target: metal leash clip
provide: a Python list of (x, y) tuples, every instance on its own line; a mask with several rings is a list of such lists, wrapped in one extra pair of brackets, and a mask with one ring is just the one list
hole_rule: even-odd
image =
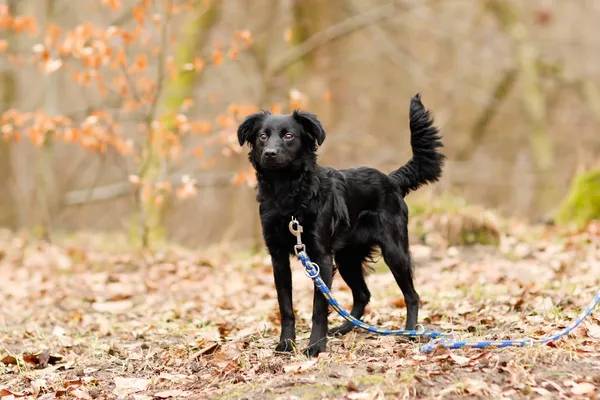
[(289, 229), (292, 234), (297, 237), (297, 243), (294, 247), (295, 252), (296, 256), (298, 256), (300, 252), (305, 252), (306, 250), (305, 246), (302, 242), (301, 235), (303, 231), (303, 228), (296, 219), (292, 216), (292, 219), (289, 224)]

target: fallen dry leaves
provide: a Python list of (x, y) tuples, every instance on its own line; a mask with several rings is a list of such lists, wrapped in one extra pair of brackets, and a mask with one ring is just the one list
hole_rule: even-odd
[(317, 361), (316, 359), (311, 359), (309, 360), (304, 362), (292, 364), (287, 364), (289, 365), (284, 366), (283, 371), (286, 373), (299, 373), (304, 372), (310, 369), (316, 365)]
[(115, 377), (114, 380), (115, 387), (114, 392), (118, 396), (126, 396), (138, 392), (145, 391), (148, 387), (150, 383), (150, 379), (135, 378)]
[[(272, 352), (279, 335), (277, 304), (269, 258), (264, 254), (240, 257), (228, 252), (193, 252), (178, 248), (154, 253), (104, 251), (92, 240), (71, 240), (62, 247), (0, 232), (0, 316), (0, 399), (93, 399), (278, 398), (379, 399), (402, 398), (597, 398), (600, 381), (600, 316), (597, 312), (565, 340), (538, 348), (437, 351), (426, 356), (418, 351), (420, 343), (356, 330), (343, 337), (329, 339), (328, 352), (310, 361), (299, 353), (283, 355)], [(437, 249), (418, 243), (414, 245), (417, 287), (422, 301), (420, 320), (427, 328), (448, 330), (457, 338), (501, 339), (549, 335), (566, 326), (590, 300), (600, 285), (600, 237), (597, 231), (569, 232), (518, 226), (510, 236), (503, 232), (499, 248), (479, 247)], [(378, 265), (368, 279), (373, 296), (364, 319), (369, 323), (394, 330), (404, 326), (405, 303), (388, 269)], [(299, 351), (307, 344), (311, 320), (312, 284), (293, 260), (294, 292)], [(338, 276), (332, 290), (341, 305), (350, 308), (352, 294)], [(338, 324), (341, 319), (332, 313), (330, 325)]]
[(588, 382), (584, 382), (580, 383), (576, 383), (572, 386), (571, 391), (572, 394), (578, 395), (582, 395), (591, 394), (597, 391), (597, 389), (596, 385)]

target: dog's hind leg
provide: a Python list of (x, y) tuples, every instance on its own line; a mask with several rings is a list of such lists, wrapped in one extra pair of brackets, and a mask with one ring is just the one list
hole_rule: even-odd
[(420, 298), (414, 286), (413, 278), (412, 261), (409, 253), (407, 239), (405, 243), (400, 243), (389, 240), (385, 240), (381, 244), (382, 253), (384, 260), (389, 267), (395, 279), (403, 294), (407, 309), (407, 314), (405, 327), (406, 331), (415, 329), (417, 323)]
[[(364, 315), (365, 308), (369, 301), (371, 295), (364, 278), (363, 264), (370, 253), (371, 247), (366, 245), (352, 245), (342, 249), (335, 254), (335, 258), (340, 274), (352, 291), (353, 299), (353, 305), (350, 313), (354, 318), (359, 319)], [(354, 325), (348, 321), (346, 321), (340, 325), (329, 330), (328, 335), (343, 335), (349, 332), (353, 329)]]

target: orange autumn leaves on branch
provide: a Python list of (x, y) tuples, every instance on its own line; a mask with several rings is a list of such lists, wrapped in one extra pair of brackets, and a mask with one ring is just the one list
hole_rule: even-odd
[[(191, 12), (203, 14), (207, 9), (198, 9), (198, 4), (208, 7), (215, 2), (179, 0), (140, 0), (127, 2), (119, 0), (94, 0), (118, 16), (128, 11), (132, 13), (132, 19), (123, 25), (109, 24), (104, 26), (88, 22), (68, 27), (49, 23), (42, 27), (33, 16), (11, 15), (7, 6), (0, 4), (0, 29), (9, 34), (26, 34), (34, 44), (19, 51), (12, 49), (8, 40), (0, 41), (0, 55), (15, 65), (25, 62), (36, 67), (45, 79), (51, 79), (53, 74), (60, 74), (95, 102), (68, 112), (57, 106), (64, 115), (56, 115), (48, 110), (9, 110), (0, 116), (0, 138), (5, 141), (29, 140), (34, 146), (40, 146), (48, 139), (80, 146), (88, 152), (113, 152), (128, 159), (142, 186), (150, 188), (141, 192), (153, 194), (171, 190), (171, 186), (163, 186), (170, 178), (164, 174), (146, 177), (143, 171), (146, 157), (157, 155), (168, 163), (169, 168), (190, 156), (198, 158), (200, 169), (214, 168), (218, 156), (226, 157), (243, 152), (236, 140), (236, 127), (242, 119), (258, 110), (258, 106), (245, 104), (230, 104), (216, 117), (201, 115), (202, 104), (220, 102), (220, 93), (213, 92), (205, 98), (176, 98), (176, 108), (164, 89), (185, 74), (200, 74), (207, 68), (220, 68), (226, 61), (237, 59), (242, 51), (252, 45), (253, 37), (247, 29), (234, 30), (227, 41), (221, 37), (186, 59), (177, 59), (181, 23)], [(296, 90), (290, 90), (288, 102), (271, 104), (273, 113), (281, 113), (282, 109), (307, 108), (307, 96)], [(248, 169), (235, 174), (232, 183), (254, 185), (254, 174)], [(190, 197), (195, 180), (191, 179), (171, 184), (185, 189), (174, 192), (184, 198)]]
[[(47, 110), (29, 110), (11, 109), (0, 115), (0, 138), (8, 143), (28, 139), (34, 146), (40, 146), (48, 139), (76, 144), (88, 151), (99, 152), (113, 151), (130, 159), (134, 165), (142, 162), (148, 150), (147, 143), (160, 136), (162, 145), (157, 149), (171, 163), (181, 160), (183, 152), (182, 138), (188, 135), (201, 137), (190, 142), (200, 143), (190, 153), (200, 159), (201, 167), (209, 168), (215, 165), (214, 151), (204, 151), (207, 146), (221, 146), (224, 156), (240, 151), (233, 145), (235, 136), (233, 130), (239, 119), (254, 111), (256, 107), (233, 105), (215, 119), (204, 117), (197, 111), (191, 110), (194, 103), (216, 100), (214, 94), (208, 99), (184, 99), (172, 121), (161, 106), (164, 87), (184, 73), (200, 73), (208, 66), (219, 67), (227, 60), (236, 59), (243, 50), (252, 44), (253, 38), (247, 29), (234, 30), (230, 39), (217, 41), (183, 64), (175, 59), (180, 31), (178, 24), (191, 12), (203, 13), (210, 5), (208, 1), (170, 0), (124, 2), (120, 0), (94, 0), (117, 16), (131, 6), (132, 20), (123, 25), (101, 25), (85, 22), (69, 27), (49, 23), (42, 27), (33, 15), (12, 15), (8, 6), (0, 4), (0, 30), (8, 35), (28, 35), (33, 44), (28, 48), (13, 49), (5, 38), (0, 41), (0, 56), (5, 57), (15, 66), (27, 63), (36, 67), (43, 77), (47, 77), (59, 72), (86, 93), (86, 98), (101, 99), (71, 112), (64, 112), (63, 107), (54, 107), (67, 115), (55, 115)], [(195, 180), (190, 178), (181, 183), (180, 197), (190, 197)], [(169, 191), (163, 180), (155, 182), (141, 182), (140, 184)], [(137, 128), (131, 129), (132, 121), (137, 121)], [(123, 120), (130, 124), (124, 129)], [(198, 3), (206, 9), (198, 10)]]
[(105, 152), (110, 148), (123, 155), (131, 155), (133, 150), (133, 141), (115, 134), (118, 128), (110, 113), (100, 111), (92, 113), (81, 122), (76, 125), (70, 117), (50, 115), (40, 110), (34, 112), (22, 113), (15, 110), (9, 110), (0, 117), (1, 132), (5, 141), (21, 141), (24, 132), (34, 146), (41, 146), (49, 135), (52, 140), (61, 140), (65, 142), (78, 143), (86, 150), (91, 151)]
[(12, 31), (16, 33), (27, 33), (31, 35), (37, 35), (39, 32), (39, 28), (35, 19), (31, 16), (17, 16), (11, 15), (9, 7), (7, 4), (0, 4), (0, 30), (5, 31)]

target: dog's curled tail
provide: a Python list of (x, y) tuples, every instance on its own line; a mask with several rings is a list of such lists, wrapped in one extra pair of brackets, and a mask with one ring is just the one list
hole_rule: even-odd
[(434, 121), (432, 115), (424, 106), (421, 101), (420, 95), (417, 94), (411, 98), (410, 107), (410, 118), (411, 144), (413, 155), (412, 159), (406, 164), (397, 170), (391, 173), (390, 176), (400, 187), (404, 197), (411, 191), (415, 191), (424, 184), (436, 182), (441, 177), (445, 156), (437, 150), (443, 146), (438, 129), (434, 125)]

